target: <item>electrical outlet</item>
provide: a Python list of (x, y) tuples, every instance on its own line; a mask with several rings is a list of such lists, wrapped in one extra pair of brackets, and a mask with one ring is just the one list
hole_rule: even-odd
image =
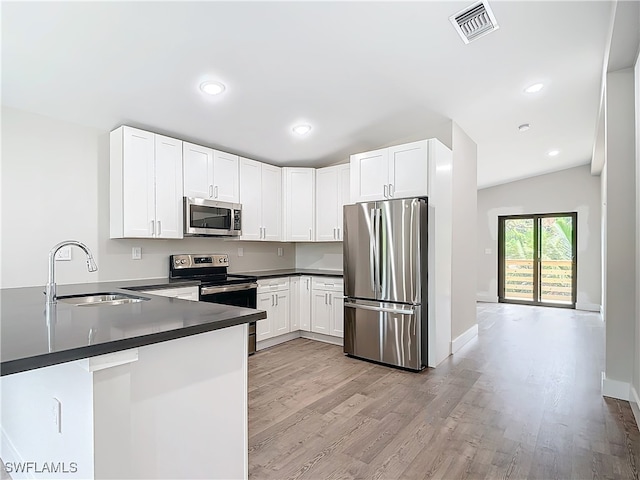
[(277, 255), (280, 257), (284, 256), (283, 255), (283, 249), (282, 247), (278, 247), (277, 251)]
[(72, 259), (71, 256), (71, 247), (72, 246), (68, 245), (56, 251), (55, 260), (58, 261), (69, 261)]
[(133, 247), (132, 250), (132, 259), (135, 260), (140, 260), (142, 256), (141, 247)]
[(489, 255), (492, 254), (492, 249), (490, 248), (486, 248), (485, 250), (485, 254)]
[(243, 247), (238, 247), (238, 249), (237, 253), (238, 257), (242, 257), (244, 254), (244, 252)]

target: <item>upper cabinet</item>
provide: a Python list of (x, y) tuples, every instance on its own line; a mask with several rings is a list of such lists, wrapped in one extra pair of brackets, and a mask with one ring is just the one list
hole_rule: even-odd
[(314, 233), (315, 227), (315, 211), (314, 207), (315, 199), (315, 169), (311, 168), (294, 168), (286, 167), (282, 169), (284, 197), (284, 206), (283, 213), (285, 235), (284, 240), (289, 242), (306, 241), (313, 241), (315, 237)]
[(230, 154), (205, 147), (185, 142), (183, 147), (184, 165), (184, 196), (208, 199), (234, 203), (239, 203), (239, 160), (237, 155)]
[(356, 154), (351, 156), (351, 199), (353, 203), (399, 198), (418, 197), (428, 196), (429, 174), (428, 143), (433, 140), (424, 140), (363, 153)]
[(242, 233), (241, 240), (281, 241), (282, 237), (282, 177), (281, 168), (244, 158), (240, 158), (240, 202), (242, 206)]
[(183, 238), (182, 175), (182, 141), (127, 126), (122, 126), (110, 133), (110, 238)]
[(346, 164), (329, 167), (316, 169), (316, 240), (321, 242), (342, 241), (343, 235), (343, 206), (350, 203), (350, 164)]

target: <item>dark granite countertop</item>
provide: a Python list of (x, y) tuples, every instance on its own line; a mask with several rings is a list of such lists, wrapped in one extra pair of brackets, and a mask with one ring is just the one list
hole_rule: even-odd
[(0, 375), (5, 375), (170, 340), (267, 318), (264, 311), (203, 302), (196, 302), (147, 294), (137, 294), (132, 291), (138, 290), (198, 285), (197, 281), (171, 281), (167, 279), (142, 280), (58, 286), (58, 297), (91, 293), (120, 293), (137, 295), (149, 299), (142, 302), (111, 306), (76, 306), (59, 301), (47, 312), (43, 287), (0, 289)]
[(234, 275), (239, 275), (254, 276), (259, 279), (272, 278), (287, 276), (318, 276), (339, 277), (343, 277), (343, 272), (338, 270), (308, 269), (301, 269), (294, 268), (290, 269), (284, 269), (270, 270), (247, 272), (233, 272)]

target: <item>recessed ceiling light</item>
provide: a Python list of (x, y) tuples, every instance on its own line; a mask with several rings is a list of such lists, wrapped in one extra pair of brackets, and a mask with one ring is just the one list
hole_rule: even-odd
[(221, 93), (225, 90), (225, 86), (221, 83), (217, 82), (208, 81), (204, 82), (200, 85), (200, 90), (209, 95), (217, 95)]
[(559, 155), (560, 151), (556, 149), (554, 149), (547, 152), (547, 154), (548, 156), (553, 157)]
[(530, 124), (526, 123), (518, 126), (518, 130), (521, 132), (524, 132), (530, 129)]
[(524, 92), (527, 93), (536, 93), (542, 90), (544, 86), (545, 85), (541, 83), (537, 83), (525, 88)]
[(300, 135), (304, 135), (308, 133), (309, 133), (312, 128), (311, 125), (307, 124), (301, 124), (293, 127), (292, 129), (296, 134)]

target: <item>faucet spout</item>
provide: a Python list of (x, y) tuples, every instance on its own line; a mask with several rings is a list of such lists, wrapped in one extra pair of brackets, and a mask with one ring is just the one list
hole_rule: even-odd
[(48, 304), (56, 304), (55, 264), (55, 258), (56, 254), (62, 247), (74, 245), (82, 249), (85, 253), (87, 257), (87, 267), (89, 272), (95, 272), (98, 268), (91, 252), (85, 244), (74, 240), (68, 240), (57, 244), (50, 250), (48, 260), (49, 260), (48, 279), (45, 292)]

